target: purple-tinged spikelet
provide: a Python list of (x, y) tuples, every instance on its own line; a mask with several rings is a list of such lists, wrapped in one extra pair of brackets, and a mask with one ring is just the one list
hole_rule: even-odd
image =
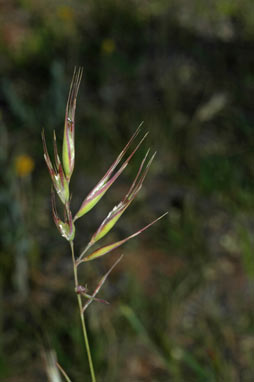
[(95, 206), (110, 187), (121, 174), (124, 170), (135, 153), (146, 137), (148, 133), (146, 133), (129, 156), (124, 162), (116, 173), (112, 175), (115, 169), (125, 154), (130, 145), (134, 139), (140, 131), (141, 124), (136, 131), (127, 144), (118, 156), (109, 169), (103, 177), (83, 201), (80, 208), (74, 217), (74, 221), (83, 216)]
[(53, 218), (56, 225), (56, 226), (63, 237), (68, 241), (73, 241), (73, 240), (75, 236), (75, 228), (72, 217), (71, 212), (68, 207), (65, 210), (65, 221), (62, 221), (58, 216), (56, 208), (56, 204), (54, 191), (52, 190), (51, 200), (52, 204), (52, 208)]
[(101, 224), (100, 226), (94, 234), (91, 239), (89, 245), (90, 246), (99, 240), (103, 237), (112, 229), (119, 219), (124, 212), (136, 197), (142, 186), (144, 180), (151, 164), (154, 158), (155, 154), (151, 157), (148, 163), (145, 170), (141, 176), (140, 175), (143, 168), (144, 164), (150, 150), (148, 150), (141, 164), (137, 174), (128, 192), (120, 203), (113, 208)]
[(77, 259), (77, 264), (84, 262), (90, 261), (102, 256), (112, 251), (120, 246), (129, 240), (135, 237), (154, 224), (159, 220), (169, 213), (167, 211), (166, 213), (162, 215), (141, 229), (133, 234), (124, 239), (108, 245), (102, 247), (98, 249), (89, 255), (84, 258), (83, 259), (84, 254), (84, 250), (81, 254), (78, 260)]
[(82, 76), (83, 70), (82, 68), (75, 68), (71, 85), (68, 98), (66, 109), (65, 121), (63, 141), (62, 155), (63, 161), (63, 165), (66, 178), (69, 183), (74, 168), (75, 156), (75, 118), (76, 102), (79, 88)]
[(48, 152), (45, 138), (44, 131), (42, 131), (42, 137), (44, 153), (44, 158), (48, 168), (52, 181), (54, 187), (56, 192), (63, 204), (67, 203), (69, 199), (69, 186), (67, 180), (63, 171), (62, 165), (57, 151), (56, 137), (54, 132), (54, 147), (55, 165), (53, 165), (50, 159)]

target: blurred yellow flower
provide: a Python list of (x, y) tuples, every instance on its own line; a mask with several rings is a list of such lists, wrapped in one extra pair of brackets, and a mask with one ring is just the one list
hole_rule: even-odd
[(107, 38), (109, 39), (105, 39), (102, 41), (101, 48), (103, 52), (103, 53), (108, 54), (112, 54), (115, 49), (115, 44), (114, 40)]
[(74, 12), (72, 8), (68, 6), (61, 6), (57, 8), (57, 16), (62, 20), (68, 22), (72, 21), (74, 18)]
[(18, 176), (23, 177), (24, 177), (30, 174), (33, 170), (35, 165), (34, 161), (29, 155), (23, 154), (24, 155), (20, 155), (15, 158), (15, 171)]

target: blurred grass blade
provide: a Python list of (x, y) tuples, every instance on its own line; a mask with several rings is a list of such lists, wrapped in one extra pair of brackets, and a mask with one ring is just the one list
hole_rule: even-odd
[(71, 380), (67, 374), (64, 370), (57, 361), (56, 364), (56, 365), (62, 374), (66, 381), (67, 382), (71, 382)]
[(149, 342), (150, 341), (148, 333), (139, 319), (131, 307), (127, 305), (121, 305), (120, 307), (120, 311), (124, 317), (128, 320), (135, 331), (147, 342)]
[(66, 177), (69, 183), (74, 167), (75, 157), (75, 118), (76, 102), (79, 88), (82, 76), (83, 70), (80, 66), (79, 69), (75, 68), (69, 93), (66, 109), (65, 121), (63, 141), (62, 155), (63, 161), (63, 165)]
[[(134, 311), (129, 305), (123, 305), (120, 307), (120, 311), (122, 314), (128, 321), (132, 327), (141, 338), (145, 342), (150, 346), (157, 355), (166, 368), (171, 371), (171, 364), (170, 359), (171, 357), (168, 353), (168, 356), (164, 353), (156, 343), (144, 326)], [(199, 362), (194, 358), (190, 352), (182, 351), (182, 359), (186, 365), (188, 365), (191, 370), (195, 373), (198, 381), (215, 382), (212, 371), (205, 367), (201, 366)]]
[(168, 357), (165, 356), (154, 342), (153, 340), (144, 326), (134, 311), (130, 306), (126, 305), (121, 305), (120, 307), (120, 311), (124, 317), (125, 317), (132, 327), (144, 342), (148, 344), (148, 345), (157, 355), (163, 365), (169, 370), (170, 370), (170, 363)]
[(124, 212), (135, 198), (141, 188), (150, 166), (154, 158), (155, 154), (151, 157), (148, 163), (144, 172), (138, 182), (138, 179), (143, 168), (144, 164), (150, 150), (148, 150), (141, 164), (137, 174), (128, 192), (120, 203), (112, 209), (90, 240), (89, 246), (90, 246), (99, 240), (103, 237), (112, 229), (119, 219)]
[(79, 209), (74, 218), (74, 221), (86, 214), (89, 211), (97, 204), (102, 197), (124, 170), (132, 157), (138, 149), (146, 137), (148, 133), (147, 132), (129, 156), (124, 162), (121, 166), (119, 170), (112, 176), (113, 172), (125, 154), (130, 145), (134, 139), (140, 131), (141, 124), (136, 131), (122, 151), (106, 173), (103, 177), (83, 201)]
[(246, 272), (246, 274), (251, 281), (254, 280), (254, 264), (253, 247), (253, 243), (252, 236), (248, 231), (246, 227), (240, 225), (239, 230), (240, 246), (242, 250), (242, 255), (244, 271)]
[(102, 278), (98, 284), (93, 294), (86, 304), (85, 304), (83, 308), (83, 312), (85, 311), (95, 298), (95, 297), (98, 293), (105, 282), (107, 278), (112, 271), (121, 260), (122, 260), (123, 256), (122, 254), (115, 262), (109, 270)]
[[(51, 350), (51, 351), (46, 352), (45, 355), (46, 370), (48, 377), (49, 382), (62, 382), (62, 380), (57, 367), (57, 363), (56, 356), (55, 352)], [(70, 381), (71, 380), (67, 381), (70, 382)]]
[(208, 368), (203, 366), (192, 356), (191, 352), (184, 351), (183, 354), (183, 360), (185, 364), (189, 366), (189, 367), (196, 375), (196, 376), (200, 381), (215, 382), (214, 376), (212, 370), (208, 369)]
[(84, 254), (86, 250), (82, 252), (78, 260), (77, 261), (78, 264), (82, 262), (85, 262), (93, 260), (106, 254), (117, 248), (132, 238), (133, 238), (141, 233), (157, 222), (159, 220), (169, 213), (167, 211), (166, 213), (156, 219), (135, 233), (120, 241), (104, 246), (100, 248), (91, 254), (82, 259)]

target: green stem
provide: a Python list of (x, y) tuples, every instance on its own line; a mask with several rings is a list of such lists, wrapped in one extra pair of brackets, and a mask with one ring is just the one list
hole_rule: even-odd
[[(77, 293), (78, 307), (79, 305), (80, 316), (83, 334), (85, 344), (87, 353), (90, 371), (92, 382), (96, 382), (96, 380), (91, 353), (88, 338), (86, 327), (83, 310), (81, 295)], [(70, 241), (71, 253), (72, 253), (73, 269), (74, 274), (75, 290), (76, 290), (79, 284), (78, 282), (77, 265), (75, 260), (74, 249), (73, 241)]]

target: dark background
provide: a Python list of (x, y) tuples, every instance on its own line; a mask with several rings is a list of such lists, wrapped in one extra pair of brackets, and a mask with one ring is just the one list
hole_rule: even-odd
[(81, 1), (14, 0), (0, 2), (0, 210), (0, 380), (6, 382), (47, 381), (41, 353), (48, 349), (55, 349), (59, 361), (74, 381), (90, 381), (73, 288), (71, 260), (68, 245), (59, 235), (52, 220), (50, 202), (50, 181), (43, 158), (40, 130), (45, 129), (49, 149), (52, 154), (52, 133), (55, 128), (60, 148), (62, 136), (66, 101), (74, 66), (84, 66), (84, 74), (78, 98), (76, 117), (76, 163), (71, 185), (73, 210), (77, 210), (82, 200), (106, 171), (140, 123), (144, 121), (143, 130), (150, 133), (143, 147), (123, 174), (95, 208), (77, 223), (76, 249), (78, 254), (107, 213), (125, 195), (146, 149), (150, 147), (158, 152), (141, 192), (105, 240), (111, 242), (125, 238), (167, 210), (168, 216), (124, 247), (96, 261), (83, 266), (79, 276), (92, 292), (98, 281), (121, 252), (126, 256), (108, 279), (100, 295), (112, 303), (108, 306), (93, 302), (88, 311), (87, 321), (95, 367), (99, 381), (115, 382), (252, 381), (254, 377), (254, 264), (253, 241), (254, 219), (254, 109), (254, 6), (252, 0), (181, 0)]

